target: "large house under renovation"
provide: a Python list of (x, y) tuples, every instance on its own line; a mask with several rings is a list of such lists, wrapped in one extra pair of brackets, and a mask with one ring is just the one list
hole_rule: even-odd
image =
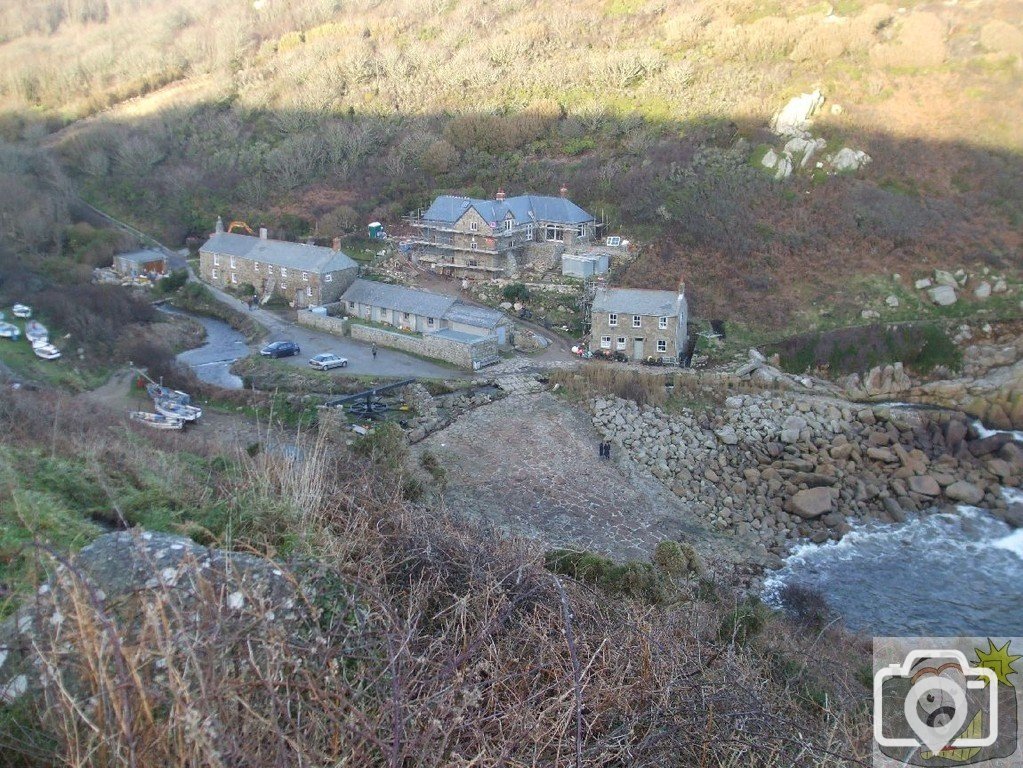
[(598, 223), (593, 216), (567, 198), (567, 190), (562, 188), (560, 197), (527, 194), (508, 198), (502, 190), (491, 200), (446, 195), (436, 198), (428, 209), (411, 215), (408, 220), (417, 231), (413, 244), (415, 259), (445, 274), (461, 277), (484, 278), (514, 276), (528, 263), (539, 261), (554, 265), (567, 249), (576, 250), (592, 247), (597, 237)]
[(263, 301), (277, 295), (298, 308), (335, 302), (357, 277), (358, 265), (340, 249), (340, 243), (336, 240), (332, 248), (272, 239), (268, 237), (266, 228), (260, 228), (258, 236), (248, 235), (224, 231), (222, 220), (218, 218), (215, 232), (200, 249), (200, 273), (203, 280), (219, 287), (236, 289), (242, 285), (250, 284)]

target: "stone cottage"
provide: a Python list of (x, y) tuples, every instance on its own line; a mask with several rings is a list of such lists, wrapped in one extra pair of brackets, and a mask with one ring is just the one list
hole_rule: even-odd
[(653, 359), (665, 362), (677, 362), (684, 352), (688, 334), (688, 311), (683, 284), (677, 292), (653, 290), (597, 287), (592, 305), (590, 350), (596, 354), (608, 354), (621, 353), (633, 361)]
[[(342, 308), (353, 320), (351, 331), (353, 337), (443, 360), (475, 369), (498, 361), (498, 347), (510, 341), (512, 323), (502, 312), (463, 303), (455, 298), (402, 286), (357, 279), (341, 297)], [(395, 332), (378, 326), (391, 326)], [(375, 325), (368, 325), (358, 320), (368, 321)]]
[(200, 276), (209, 283), (226, 289), (250, 283), (264, 302), (274, 296), (282, 298), (298, 308), (335, 302), (355, 280), (358, 272), (358, 265), (340, 249), (340, 242), (337, 238), (331, 248), (268, 238), (266, 228), (260, 228), (258, 236), (224, 232), (222, 220), (218, 217), (216, 231), (200, 249)]
[(567, 189), (562, 188), (560, 197), (527, 194), (508, 198), (502, 190), (491, 200), (446, 195), (436, 198), (427, 211), (409, 216), (409, 222), (419, 231), (413, 242), (415, 258), (445, 274), (460, 277), (487, 278), (516, 275), (527, 263), (542, 262), (548, 268), (556, 264), (566, 249), (591, 248), (596, 239), (598, 224), (594, 217), (567, 198)]

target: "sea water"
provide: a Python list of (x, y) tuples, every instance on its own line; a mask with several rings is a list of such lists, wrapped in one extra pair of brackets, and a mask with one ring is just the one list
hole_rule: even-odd
[[(768, 575), (764, 587), (764, 599), (777, 606), (779, 590), (788, 583), (817, 590), (849, 629), (871, 635), (922, 635), (937, 636), (980, 635), (1023, 636), (1023, 529), (1015, 531), (981, 508), (962, 506), (953, 512), (926, 514), (901, 524), (864, 523), (856, 526), (838, 542), (799, 545), (789, 554), (782, 568)], [(1021, 491), (1005, 490), (1007, 502), (1023, 502)]]

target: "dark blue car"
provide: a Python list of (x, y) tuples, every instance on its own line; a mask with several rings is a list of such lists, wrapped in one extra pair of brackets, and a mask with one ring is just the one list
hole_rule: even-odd
[(301, 350), (297, 343), (290, 341), (277, 341), (269, 344), (260, 350), (260, 354), (267, 357), (278, 358), (288, 356), (300, 355)]

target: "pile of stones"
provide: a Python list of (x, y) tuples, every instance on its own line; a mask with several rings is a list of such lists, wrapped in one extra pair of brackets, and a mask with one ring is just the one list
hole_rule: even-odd
[(925, 411), (878, 405), (866, 407), (835, 398), (760, 393), (729, 397), (721, 413), (674, 413), (616, 398), (599, 398), (591, 402), (594, 424), (598, 432), (641, 467), (663, 483), (715, 528), (757, 538), (769, 552), (784, 553), (796, 540), (807, 539), (817, 542), (839, 538), (850, 529), (849, 522), (869, 519), (901, 523), (908, 515), (962, 503), (984, 507), (1012, 524), (1023, 523), (1023, 509), (1008, 506), (1001, 489), (1018, 486), (1023, 478), (1023, 452), (1006, 433), (981, 438), (972, 432), (966, 415), (952, 411)]

